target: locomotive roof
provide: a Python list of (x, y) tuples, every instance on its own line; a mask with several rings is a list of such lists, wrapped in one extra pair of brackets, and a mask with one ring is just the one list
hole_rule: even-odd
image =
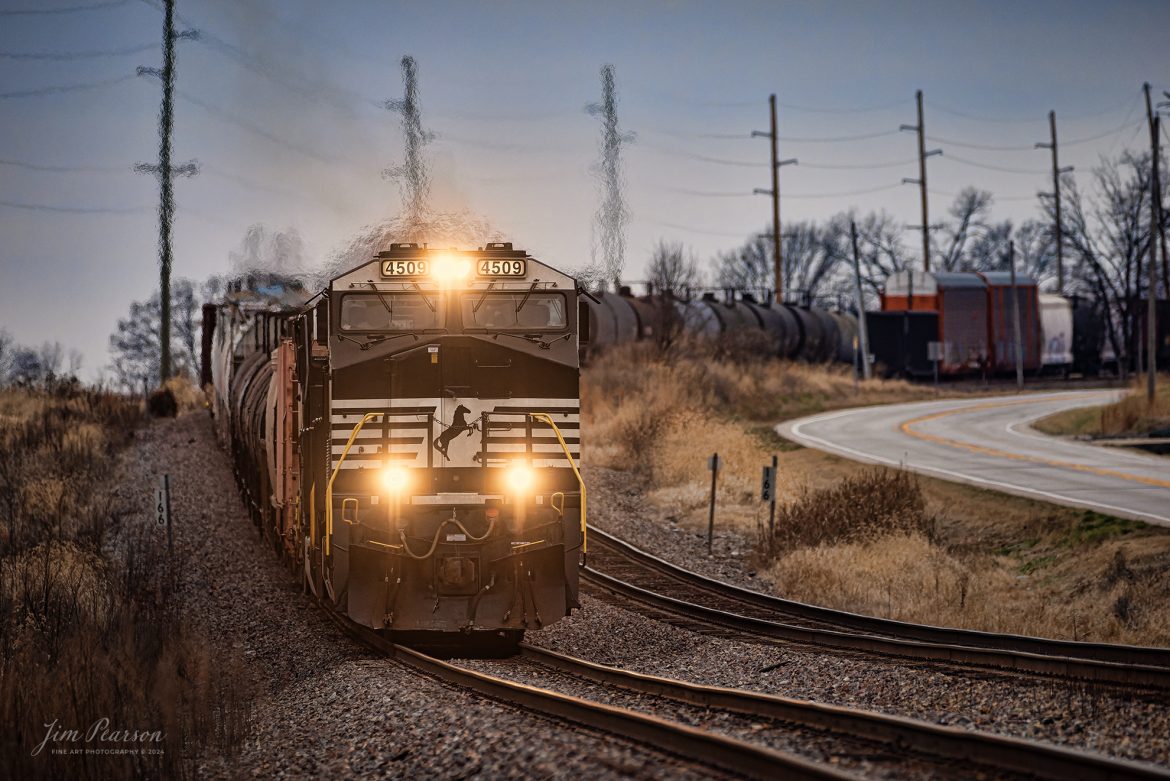
[(431, 247), (424, 243), (420, 244), (411, 242), (397, 242), (391, 244), (388, 248), (377, 252), (361, 263), (332, 276), (329, 281), (329, 287), (338, 280), (366, 267), (373, 262), (395, 258), (416, 258), (431, 253), (454, 253), (460, 255), (506, 259), (510, 258), (527, 260), (571, 280), (576, 284), (576, 280), (573, 276), (531, 256), (526, 250), (514, 249), (512, 242), (488, 242), (482, 247), (470, 250), (444, 247)]

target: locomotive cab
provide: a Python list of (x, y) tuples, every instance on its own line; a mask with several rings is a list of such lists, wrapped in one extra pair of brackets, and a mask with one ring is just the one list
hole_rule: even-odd
[(357, 624), (391, 631), (397, 639), (465, 646), (467, 633), (515, 642), (525, 629), (546, 626), (578, 606), (577, 565), (585, 549), (584, 486), (580, 478), (579, 323), (576, 281), (504, 242), (473, 251), (439, 250), (413, 244), (395, 244), (366, 263), (333, 279), (318, 305), (304, 313), (301, 330), (316, 337), (298, 352), (298, 375), (302, 388), (300, 453), (306, 576), (311, 587)]

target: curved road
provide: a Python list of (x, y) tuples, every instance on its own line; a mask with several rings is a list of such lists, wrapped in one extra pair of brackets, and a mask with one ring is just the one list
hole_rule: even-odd
[(1119, 390), (1097, 390), (899, 404), (836, 411), (786, 422), (775, 429), (783, 436), (799, 444), (855, 460), (905, 468), (927, 475), (1170, 527), (1170, 459), (1047, 436), (1030, 428), (1027, 423), (1061, 410), (1107, 403), (1118, 397)]

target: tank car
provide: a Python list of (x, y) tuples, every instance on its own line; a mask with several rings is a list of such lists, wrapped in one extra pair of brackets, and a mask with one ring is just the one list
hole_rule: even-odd
[(307, 590), (354, 623), (433, 650), (512, 649), (526, 630), (549, 625), (578, 606), (578, 561), (585, 553), (585, 487), (580, 475), (579, 347), (587, 337), (588, 317), (575, 280), (504, 242), (473, 251), (442, 250), (401, 243), (331, 280), (326, 288), (297, 311), (283, 313), (279, 342), (235, 359), (243, 325), (214, 340), (212, 364), (234, 367), (237, 383), (214, 382), (217, 418), (226, 416), (233, 452), (262, 528), (302, 573)]

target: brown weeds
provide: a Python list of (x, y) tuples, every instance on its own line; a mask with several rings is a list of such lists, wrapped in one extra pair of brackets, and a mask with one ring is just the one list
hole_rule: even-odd
[[(203, 750), (228, 750), (240, 740), (247, 711), (247, 689), (234, 661), (210, 653), (207, 641), (184, 620), (181, 555), (170, 558), (157, 536), (121, 523), (125, 511), (109, 489), (117, 450), (132, 437), (142, 418), (139, 402), (70, 385), (44, 391), (0, 390), (0, 724), (0, 778), (191, 777), (194, 757)], [(99, 731), (137, 731), (150, 737), (136, 741), (86, 739), (96, 723)], [(56, 729), (78, 731), (78, 740), (49, 740), (39, 752), (36, 748)]]

